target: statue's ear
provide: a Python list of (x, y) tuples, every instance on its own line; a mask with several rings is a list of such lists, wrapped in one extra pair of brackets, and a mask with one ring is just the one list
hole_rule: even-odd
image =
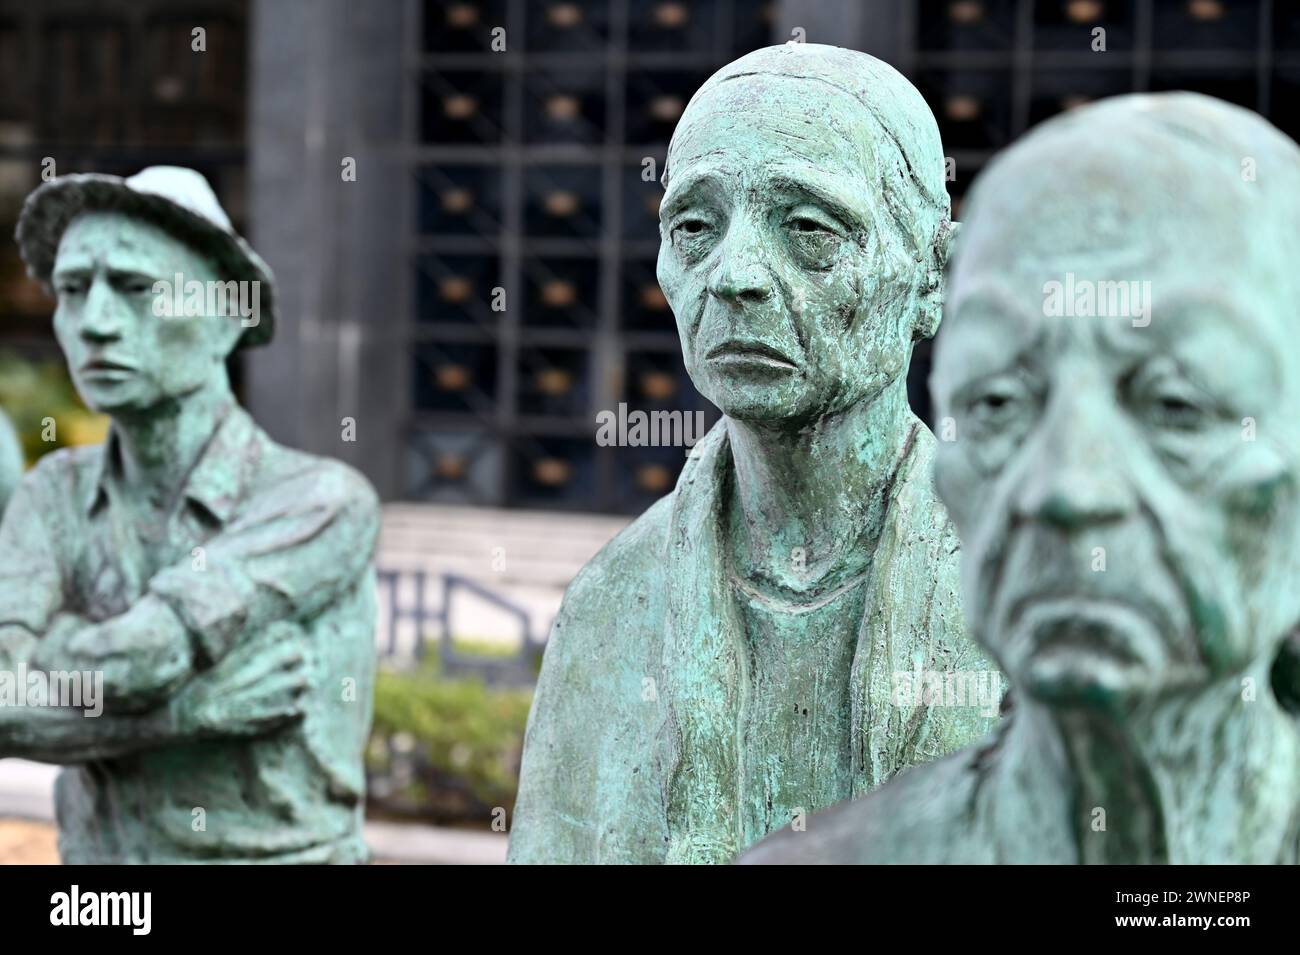
[(223, 360), (228, 359), (238, 348), (245, 331), (241, 321), (238, 317), (230, 316), (219, 316), (217, 321), (212, 322), (212, 334), (216, 339), (214, 349), (219, 357)]
[(960, 229), (960, 223), (944, 220), (936, 231), (929, 252), (926, 273), (920, 299), (920, 308), (913, 334), (913, 340), (927, 339), (934, 336), (938, 329), (942, 316), (944, 297), (946, 269), (952, 253), (956, 236)]

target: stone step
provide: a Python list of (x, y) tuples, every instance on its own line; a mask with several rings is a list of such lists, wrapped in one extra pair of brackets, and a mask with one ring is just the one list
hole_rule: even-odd
[[(511, 601), (528, 614), (534, 639), (545, 640), (566, 588), (576, 574), (606, 543), (630, 522), (630, 518), (583, 515), (557, 512), (403, 503), (385, 504), (377, 563), (380, 570), (426, 572), (425, 603), (430, 612), (440, 608), (443, 573), (462, 576)], [(452, 630), (457, 636), (511, 643), (519, 639), (518, 623), (473, 594), (456, 593), (453, 598)], [(380, 620), (376, 636), (378, 645), (386, 648), (390, 636), (387, 589), (380, 593)], [(413, 648), (416, 632), (408, 621), (398, 623), (397, 647)], [(399, 590), (399, 605), (410, 606), (413, 601), (413, 581), (405, 575)], [(499, 571), (494, 566), (499, 555), (505, 560)]]

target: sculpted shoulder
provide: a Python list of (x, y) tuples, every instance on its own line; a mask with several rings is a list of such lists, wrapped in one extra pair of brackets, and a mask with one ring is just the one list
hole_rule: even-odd
[(377, 535), (381, 517), (381, 504), (375, 489), (367, 478), (352, 466), (336, 459), (315, 455), (280, 445), (263, 435), (260, 453), (251, 478), (253, 496), (272, 498), (300, 506), (307, 503), (346, 513), (362, 533)]
[(72, 474), (85, 469), (98, 466), (104, 451), (103, 443), (61, 447), (44, 455), (33, 465), (30, 475), (40, 474), (47, 480), (62, 479), (62, 475)]
[(24, 454), (17, 434), (4, 412), (0, 409), (0, 514), (2, 514), (8, 499), (22, 478), (24, 462)]
[(313, 454), (281, 445), (264, 436), (264, 452), (258, 468), (258, 479), (268, 486), (299, 481), (311, 481), (319, 488), (322, 495), (352, 500), (369, 505), (377, 514), (379, 506), (378, 496), (370, 482), (361, 472), (344, 462), (334, 458)]
[[(664, 560), (674, 495), (668, 495), (657, 502), (604, 546), (581, 570), (567, 588), (551, 637), (572, 640), (575, 629), (588, 634), (597, 646), (606, 644), (604, 638), (626, 630), (628, 625), (640, 620), (657, 620), (663, 614), (665, 593)], [(595, 649), (584, 638), (583, 643), (587, 650)]]
[(93, 444), (59, 448), (42, 456), (24, 476), (19, 483), (27, 492), (48, 500), (77, 494), (76, 500), (83, 500), (99, 475), (104, 451), (104, 444)]
[(653, 747), (660, 716), (657, 704), (645, 698), (646, 680), (658, 678), (666, 598), (664, 556), (672, 504), (671, 496), (659, 501), (606, 545), (572, 580), (552, 628), (528, 724), (510, 850), (512, 862), (660, 862), (664, 843), (660, 785), (654, 770)]

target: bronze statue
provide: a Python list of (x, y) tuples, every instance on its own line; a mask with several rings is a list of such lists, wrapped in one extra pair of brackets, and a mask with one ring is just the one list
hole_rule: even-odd
[[(54, 329), (82, 399), (113, 419), (106, 444), (59, 450), (42, 458), (21, 483), (0, 524), (0, 672), (22, 673), (47, 690), (21, 707), (0, 706), (0, 754), (67, 763), (55, 793), (64, 862), (356, 862), (368, 857), (361, 833), (364, 792), (362, 753), (370, 725), (374, 612), (372, 557), (378, 526), (377, 499), (366, 480), (343, 464), (283, 448), (263, 433), (233, 398), (225, 362), (233, 349), (270, 339), (275, 311), (272, 273), (232, 227), (202, 175), (184, 168), (152, 167), (129, 179), (93, 174), (63, 176), (39, 187), (24, 204), (16, 235), (29, 270), (57, 295)], [(81, 677), (103, 715), (48, 697), (56, 675)]]
[(724, 419), (693, 449), (675, 489), (606, 547), (572, 582), (555, 623), (530, 719), (509, 857), (516, 862), (728, 862), (749, 843), (822, 807), (869, 791), (908, 765), (933, 759), (979, 736), (997, 713), (997, 693), (949, 707), (926, 705), (894, 690), (898, 673), (997, 673), (962, 636), (955, 535), (930, 486), (935, 439), (908, 408), (905, 380), (914, 341), (933, 335), (941, 313), (942, 275), (952, 235), (942, 150), (935, 121), (918, 92), (891, 67), (865, 54), (821, 45), (793, 44), (752, 52), (717, 72), (692, 98), (672, 138), (664, 174), (658, 278), (677, 320), (687, 369), (698, 389), (724, 412)]

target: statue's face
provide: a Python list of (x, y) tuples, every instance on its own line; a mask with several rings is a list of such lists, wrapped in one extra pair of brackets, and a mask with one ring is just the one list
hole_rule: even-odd
[[(1300, 563), (1296, 492), (1300, 376), (1293, 340), (1298, 285), (1286, 252), (1260, 238), (1239, 204), (1187, 196), (1176, 184), (1164, 183), (1152, 203), (1131, 187), (1109, 196), (1103, 187), (1044, 197), (1039, 217), (972, 210), (948, 287), (949, 301), (932, 380), (941, 431), (955, 426), (955, 440), (940, 444), (936, 483), (962, 538), (966, 617), (1018, 687), (1048, 701), (1093, 704), (1136, 703), (1165, 691), (1209, 683), (1272, 653), (1300, 616), (1296, 576)], [(1074, 312), (1087, 311), (1082, 282), (1122, 281), (1131, 298), (1127, 313), (1113, 314), (1110, 286), (1096, 285), (1109, 317), (1060, 316), (1051, 282), (1066, 283), (1073, 272)], [(1034, 189), (1021, 179), (1006, 188)]]
[(91, 408), (108, 413), (145, 410), (195, 391), (223, 371), (223, 364), (242, 332), (239, 322), (229, 317), (207, 315), (163, 317), (156, 313), (155, 282), (165, 282), (169, 291), (180, 273), (183, 283), (217, 281), (214, 266), (189, 246), (149, 223), (113, 211), (82, 214), (69, 225), (61, 240), (50, 280), (58, 299), (54, 320), (55, 332), (80, 395)]
[(914, 329), (908, 302), (919, 275), (882, 205), (869, 142), (873, 120), (856, 99), (825, 84), (761, 74), (722, 83), (693, 103), (676, 130), (669, 157), (669, 184), (660, 209), (662, 240), (656, 275), (676, 317), (687, 369), (699, 391), (728, 415), (738, 419), (803, 421), (839, 410), (876, 395), (906, 369)]

